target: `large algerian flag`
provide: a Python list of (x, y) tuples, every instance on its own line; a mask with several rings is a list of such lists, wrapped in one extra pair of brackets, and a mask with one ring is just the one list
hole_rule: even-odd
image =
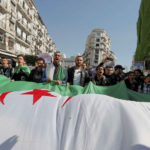
[(100, 87), (96, 86), (91, 83), (86, 87), (61, 85), (57, 86), (50, 84), (41, 84), (29, 82), (11, 82), (3, 76), (0, 76), (0, 144), (0, 150), (150, 150), (150, 95), (141, 94), (128, 90), (123, 82), (114, 86), (106, 87)]

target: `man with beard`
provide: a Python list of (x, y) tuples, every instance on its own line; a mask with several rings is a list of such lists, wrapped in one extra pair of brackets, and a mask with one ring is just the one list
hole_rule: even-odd
[(76, 65), (68, 70), (68, 77), (67, 84), (73, 85), (77, 85), (84, 86), (87, 84), (88, 84), (89, 80), (87, 70), (86, 72), (84, 68), (83, 70), (83, 57), (81, 56), (77, 56), (75, 59), (75, 63)]
[(2, 66), (0, 68), (0, 74), (4, 75), (9, 78), (12, 78), (12, 69), (13, 68), (9, 67), (8, 61), (4, 56), (1, 60)]
[(40, 83), (42, 82), (42, 78), (44, 69), (45, 61), (43, 58), (37, 58), (36, 63), (35, 61), (36, 65), (35, 69), (32, 70), (29, 77), (29, 81)]
[(61, 53), (58, 51), (54, 53), (53, 61), (54, 62), (50, 64), (46, 67), (43, 77), (43, 81), (50, 82), (53, 80), (55, 81), (55, 84), (59, 85), (63, 83), (64, 85), (66, 82), (66, 76), (67, 74), (65, 66), (64, 67), (61, 63)]

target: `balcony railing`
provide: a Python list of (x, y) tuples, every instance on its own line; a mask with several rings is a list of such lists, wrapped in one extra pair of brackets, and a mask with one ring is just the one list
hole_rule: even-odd
[(29, 33), (27, 34), (31, 34), (32, 31), (31, 28), (30, 29), (27, 23), (26, 24), (23, 20), (19, 20), (18, 18), (18, 22), (23, 29), (24, 30), (27, 32)]

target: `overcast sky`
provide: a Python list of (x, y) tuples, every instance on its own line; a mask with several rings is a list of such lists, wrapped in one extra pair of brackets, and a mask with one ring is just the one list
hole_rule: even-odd
[(117, 58), (117, 63), (128, 67), (131, 65), (132, 59), (136, 49), (137, 41), (136, 25), (139, 13), (139, 9), (141, 0), (34, 0), (40, 14), (44, 22), (48, 29), (49, 33), (53, 39), (56, 44), (57, 49), (63, 53), (64, 53), (69, 57), (73, 55), (77, 55), (78, 53), (83, 54), (85, 47), (87, 37), (94, 28), (99, 28), (104, 29), (111, 39), (111, 49), (115, 54)]

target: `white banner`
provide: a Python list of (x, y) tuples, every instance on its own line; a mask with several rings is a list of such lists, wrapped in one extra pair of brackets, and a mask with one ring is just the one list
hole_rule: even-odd
[(113, 98), (105, 95), (87, 94), (70, 97), (63, 97), (53, 92), (45, 90), (34, 90), (32, 91), (10, 92), (0, 96), (0, 150), (150, 150), (150, 103), (138, 102), (125, 101)]

